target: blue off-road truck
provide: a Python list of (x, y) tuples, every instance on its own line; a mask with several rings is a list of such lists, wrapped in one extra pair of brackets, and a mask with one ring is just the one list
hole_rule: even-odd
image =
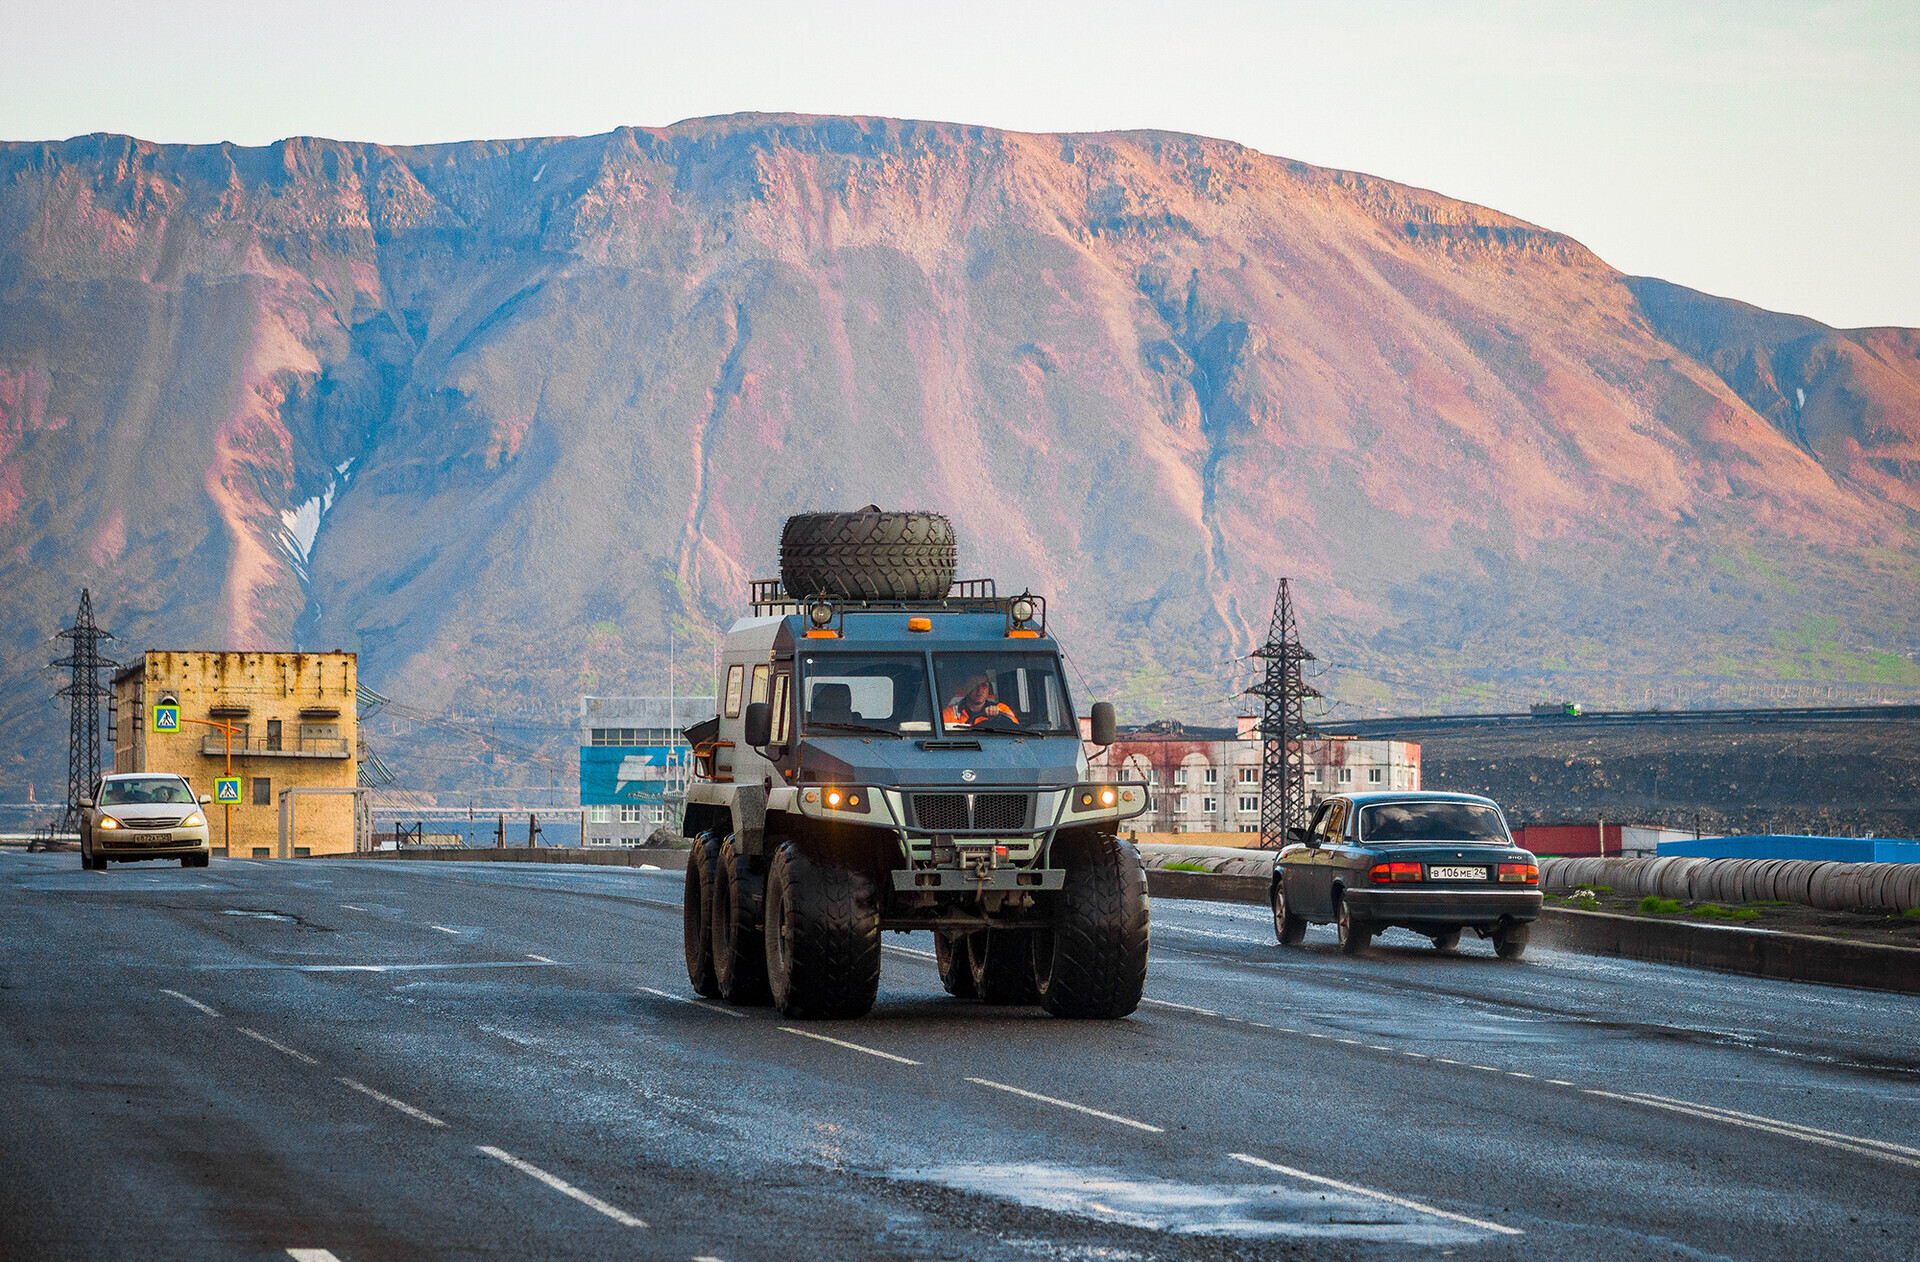
[[(694, 840), (685, 883), (685, 948), (690, 981), (701, 994), (744, 1005), (770, 1002), (791, 1018), (851, 1018), (868, 1012), (877, 996), (883, 930), (933, 932), (941, 981), (952, 995), (1000, 1004), (1037, 1003), (1059, 1017), (1114, 1018), (1132, 1013), (1142, 997), (1150, 940), (1144, 866), (1117, 826), (1148, 808), (1145, 784), (1092, 782), (1080, 726), (1042, 596), (998, 596), (990, 579), (956, 583), (952, 524), (936, 514), (884, 512), (872, 506), (858, 512), (792, 516), (782, 528), (781, 579), (754, 583), (751, 614), (734, 623), (724, 642), (717, 717), (686, 732), (696, 754), (684, 832)], [(1091, 705), (1090, 740), (1108, 746), (1115, 738), (1111, 704)]]

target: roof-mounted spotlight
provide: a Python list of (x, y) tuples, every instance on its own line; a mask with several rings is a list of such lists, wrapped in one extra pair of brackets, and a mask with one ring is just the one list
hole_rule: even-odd
[(808, 616), (811, 623), (818, 628), (825, 628), (832, 622), (834, 615), (833, 607), (828, 601), (821, 599), (810, 604), (808, 608)]
[(1023, 625), (1032, 620), (1035, 613), (1035, 607), (1031, 599), (1023, 595), (1014, 599), (1011, 605), (1011, 614), (1014, 621), (1017, 625)]

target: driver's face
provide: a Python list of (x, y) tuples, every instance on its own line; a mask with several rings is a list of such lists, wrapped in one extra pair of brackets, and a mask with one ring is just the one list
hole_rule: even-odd
[(989, 693), (989, 685), (985, 679), (977, 679), (970, 687), (966, 695), (971, 702), (977, 704), (985, 700)]

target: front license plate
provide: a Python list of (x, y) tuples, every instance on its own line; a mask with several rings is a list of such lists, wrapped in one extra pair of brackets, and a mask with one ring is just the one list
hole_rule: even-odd
[(141, 844), (150, 845), (160, 845), (171, 844), (173, 840), (172, 834), (168, 833), (141, 834), (137, 839)]
[(1488, 879), (1487, 869), (1483, 867), (1434, 866), (1429, 869), (1429, 879), (1444, 881), (1484, 881)]

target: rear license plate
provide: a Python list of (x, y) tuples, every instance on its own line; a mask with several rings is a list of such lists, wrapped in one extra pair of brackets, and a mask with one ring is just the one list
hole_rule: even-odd
[(1429, 870), (1429, 879), (1444, 881), (1484, 881), (1488, 879), (1487, 869), (1483, 867), (1443, 866), (1432, 866)]

